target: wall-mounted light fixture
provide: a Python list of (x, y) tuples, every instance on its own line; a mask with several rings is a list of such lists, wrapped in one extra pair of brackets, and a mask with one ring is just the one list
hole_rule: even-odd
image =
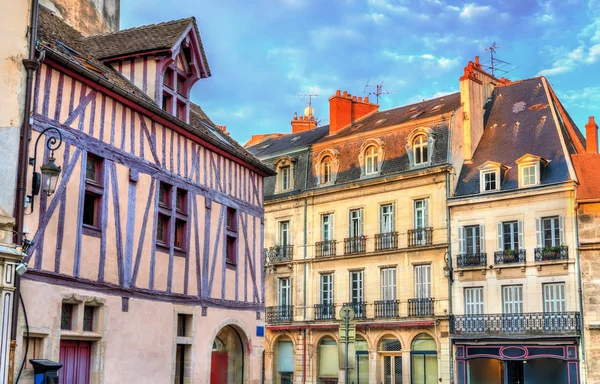
[(444, 255), (444, 260), (445, 264), (443, 270), (444, 268), (444, 274), (446, 278), (450, 279), (451, 282), (453, 279), (453, 271), (451, 257), (450, 253), (446, 252)]
[[(34, 148), (34, 157), (29, 159), (29, 164), (33, 166), (32, 186), (31, 195), (28, 196), (29, 203), (31, 204), (31, 214), (33, 210), (34, 197), (39, 194), (41, 188), (44, 194), (49, 197), (55, 192), (58, 179), (61, 172), (61, 167), (55, 164), (54, 151), (58, 149), (62, 144), (62, 134), (57, 128), (49, 127), (42, 131), (36, 140)], [(48, 138), (46, 142), (46, 146), (51, 152), (47, 162), (40, 167), (41, 175), (36, 171), (37, 157), (37, 148), (41, 137), (48, 131), (54, 131), (58, 134), (58, 138), (53, 136)]]

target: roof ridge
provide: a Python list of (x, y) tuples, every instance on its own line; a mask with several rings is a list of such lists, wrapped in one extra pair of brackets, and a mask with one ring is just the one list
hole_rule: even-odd
[(455, 95), (460, 94), (459, 90), (454, 92), (450, 93), (437, 97), (420, 101), (391, 108), (378, 111), (377, 112), (377, 113), (393, 111), (399, 109), (424, 103), (429, 102), (436, 100), (445, 98), (446, 97)]
[(99, 37), (107, 37), (117, 35), (123, 33), (142, 30), (148, 28), (160, 26), (170, 25), (185, 21), (194, 22), (196, 21), (194, 16), (190, 16), (190, 17), (173, 20), (156, 23), (148, 24), (110, 32), (84, 37), (83, 41), (84, 40), (91, 39)]

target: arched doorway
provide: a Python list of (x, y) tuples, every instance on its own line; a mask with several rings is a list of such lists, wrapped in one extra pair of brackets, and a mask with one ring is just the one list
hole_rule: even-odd
[(246, 337), (242, 330), (232, 325), (227, 325), (220, 330), (213, 341), (211, 357), (211, 367), (210, 384), (242, 384), (244, 381), (244, 364), (245, 356), (244, 349)]
[(430, 336), (424, 333), (421, 333), (414, 338), (411, 345), (411, 384), (433, 384), (438, 382), (438, 373), (437, 346), (435, 340)]
[(381, 377), (380, 381), (384, 384), (402, 384), (402, 357), (401, 352), (402, 350), (400, 341), (396, 337), (389, 335), (391, 336), (385, 336), (379, 341), (378, 348), (378, 353), (381, 359)]
[(337, 343), (333, 338), (326, 336), (319, 341), (318, 350), (318, 384), (324, 384), (337, 383), (339, 371), (338, 348)]
[(368, 344), (366, 340), (361, 336), (357, 334), (355, 342), (356, 361), (355, 368), (350, 373), (350, 382), (356, 384), (369, 384), (369, 357)]
[(274, 354), (273, 367), (274, 371), (273, 376), (273, 384), (293, 384), (294, 362), (294, 348), (292, 340), (286, 336), (282, 336), (277, 339), (274, 346)]

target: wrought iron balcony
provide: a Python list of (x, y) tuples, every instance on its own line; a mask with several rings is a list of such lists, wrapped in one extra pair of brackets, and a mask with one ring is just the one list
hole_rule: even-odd
[(314, 320), (320, 321), (327, 320), (335, 320), (335, 303), (330, 304), (314, 304)]
[(420, 317), (433, 316), (434, 312), (434, 298), (414, 298), (408, 300), (408, 317)]
[(520, 249), (518, 250), (508, 250), (498, 251), (494, 253), (495, 264), (504, 264), (521, 263), (525, 263), (526, 259), (526, 253), (525, 249)]
[(427, 245), (432, 245), (432, 237), (433, 227), (428, 227), (424, 228), (414, 229), (408, 230), (408, 247), (422, 246)]
[(475, 336), (522, 335), (577, 335), (581, 333), (580, 324), (580, 316), (579, 312), (548, 312), (544, 313), (499, 314), (466, 315), (452, 316), (450, 323), (450, 332), (454, 335)]
[(265, 261), (268, 263), (274, 264), (278, 263), (287, 262), (291, 261), (293, 257), (293, 245), (287, 245), (283, 246), (275, 246), (264, 250), (265, 254)]
[(568, 246), (560, 245), (562, 246), (550, 246), (535, 248), (534, 253), (536, 261), (545, 261), (560, 260), (564, 260), (568, 259)]
[(367, 303), (363, 301), (360, 302), (344, 303), (344, 306), (351, 306), (355, 313), (354, 318), (357, 319), (365, 319), (366, 317), (366, 305)]
[(375, 318), (395, 318), (399, 316), (399, 300), (383, 300), (381, 301), (375, 301), (374, 306)]
[(293, 321), (293, 306), (272, 306), (270, 307), (266, 307), (266, 319), (267, 323), (271, 324), (280, 323), (287, 323)]
[(316, 253), (316, 257), (326, 257), (335, 256), (336, 254), (336, 240), (330, 240), (328, 241), (316, 242), (315, 245)]
[(353, 237), (344, 239), (344, 254), (346, 255), (353, 254), (366, 253), (366, 236), (359, 236), (357, 237)]
[(375, 251), (398, 249), (398, 232), (389, 232), (385, 233), (375, 234)]
[(487, 258), (486, 253), (467, 253), (465, 254), (461, 254), (457, 255), (457, 267), (482, 266), (487, 266)]

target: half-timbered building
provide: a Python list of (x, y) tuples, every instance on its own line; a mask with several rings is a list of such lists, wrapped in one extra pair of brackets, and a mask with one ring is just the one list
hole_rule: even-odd
[[(62, 139), (61, 147), (38, 146), (38, 158), (51, 158), (63, 168), (53, 195), (39, 194), (27, 209), (26, 224), (35, 242), (28, 252), (29, 271), (23, 276), (21, 291), (29, 321), (20, 312), (18, 356), (22, 356), (29, 338), (29, 358), (44, 358), (61, 362), (60, 383), (260, 383), (263, 342), (263, 308), (264, 298), (262, 254), (263, 212), (263, 178), (273, 172), (244, 150), (220, 127), (215, 125), (189, 97), (193, 84), (211, 74), (195, 20), (191, 18), (85, 37), (43, 7), (39, 12), (38, 50), (46, 56), (35, 77), (31, 154), (38, 137)], [(32, 368), (27, 362), (23, 382), (31, 382)]]

